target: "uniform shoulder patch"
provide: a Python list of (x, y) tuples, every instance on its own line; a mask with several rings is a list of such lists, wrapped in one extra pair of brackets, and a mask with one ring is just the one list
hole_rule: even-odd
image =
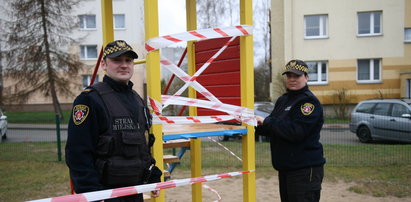
[(302, 114), (306, 116), (311, 114), (314, 110), (315, 106), (311, 103), (303, 103), (305, 104), (301, 105), (301, 110)]
[(73, 118), (73, 121), (75, 125), (79, 125), (83, 123), (86, 119), (90, 111), (88, 106), (80, 104), (81, 105), (75, 105), (73, 108), (72, 114)]

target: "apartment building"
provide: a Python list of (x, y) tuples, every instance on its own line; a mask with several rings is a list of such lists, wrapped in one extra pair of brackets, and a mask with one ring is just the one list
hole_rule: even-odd
[[(69, 36), (78, 40), (79, 44), (70, 44), (68, 50), (79, 56), (84, 65), (84, 70), (77, 75), (66, 75), (71, 77), (72, 81), (77, 84), (71, 91), (76, 95), (80, 94), (84, 88), (89, 85), (103, 42), (101, 6), (101, 0), (82, 0), (71, 14), (78, 17), (78, 28)], [(113, 20), (114, 38), (126, 40), (133, 48), (139, 56), (139, 59), (144, 59), (146, 54), (144, 47), (145, 40), (144, 35), (144, 2), (131, 0), (112, 0), (113, 10)], [(37, 111), (54, 110), (51, 106), (51, 99), (40, 95), (31, 97), (25, 105), (13, 106), (7, 106), (8, 110)], [(133, 81), (135, 90), (140, 94), (144, 94), (143, 87), (145, 80), (145, 64), (139, 64), (135, 66), (135, 73), (131, 80)], [(67, 110), (71, 108), (71, 104), (75, 97), (58, 96), (63, 109)], [(95, 81), (101, 81), (104, 75), (100, 67)], [(4, 86), (13, 84), (5, 78)]]
[(277, 81), (284, 65), (288, 61), (295, 58), (305, 60), (309, 66), (309, 87), (318, 97), (323, 104), (328, 105), (337, 104), (343, 102), (354, 104), (362, 100), (374, 98), (398, 98), (411, 96), (411, 0), (312, 0), (308, 1), (302, 0), (271, 0), (272, 63), (273, 81), (271, 85), (271, 97), (275, 99), (279, 95), (276, 90)]

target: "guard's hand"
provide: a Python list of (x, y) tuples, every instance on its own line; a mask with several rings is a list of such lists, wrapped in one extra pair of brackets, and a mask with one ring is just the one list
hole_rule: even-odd
[(159, 197), (160, 193), (160, 191), (158, 190), (154, 190), (156, 191), (151, 191), (151, 195), (154, 199), (155, 198)]
[(260, 116), (255, 116), (255, 118), (257, 121), (257, 125), (262, 125), (264, 121), (265, 118), (264, 118)]

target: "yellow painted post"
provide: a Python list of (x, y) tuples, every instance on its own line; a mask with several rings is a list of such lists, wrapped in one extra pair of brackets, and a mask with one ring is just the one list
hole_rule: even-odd
[(112, 2), (112, 0), (101, 0), (102, 18), (102, 24), (103, 42), (103, 46), (110, 42), (114, 41), (113, 19)]
[[(192, 138), (190, 141), (190, 150), (191, 172), (191, 177), (200, 177), (202, 174), (202, 165), (201, 138)], [(197, 30), (196, 7), (196, 0), (186, 0), (186, 7), (187, 31), (192, 30)], [(188, 66), (188, 74), (192, 76), (195, 72), (195, 50), (193, 42), (187, 42)], [(201, 183), (197, 183), (192, 185), (192, 202), (202, 202), (202, 187)], [(190, 116), (197, 116), (197, 107), (189, 107), (189, 112)], [(196, 91), (190, 87), (189, 90), (189, 98), (196, 98)]]
[[(146, 69), (147, 89), (147, 93), (150, 98), (154, 99), (159, 102), (161, 102), (161, 86), (160, 61), (159, 50), (155, 50), (148, 53), (146, 57)], [(158, 0), (145, 0), (144, 3), (145, 29), (145, 37), (146, 41), (151, 38), (159, 36), (158, 8)], [(151, 131), (154, 135), (156, 139), (155, 144), (154, 142), (152, 153), (156, 161), (156, 165), (162, 170), (164, 170), (163, 156), (162, 125), (160, 124), (153, 124)], [(159, 198), (150, 199), (155, 202), (165, 202), (165, 197), (164, 192), (165, 191), (161, 190)], [(164, 179), (162, 176), (162, 182)]]
[[(254, 75), (253, 52), (253, 36), (251, 35), (240, 37), (240, 43), (241, 87), (241, 100), (242, 106), (253, 109), (254, 107)], [(243, 170), (255, 170), (255, 149), (254, 126), (245, 124), (248, 131), (247, 135), (242, 137), (242, 148), (243, 166)], [(243, 175), (243, 202), (252, 202), (256, 201), (256, 194), (255, 171), (247, 174)], [(252, 0), (240, 0), (240, 23), (247, 25), (252, 25)]]

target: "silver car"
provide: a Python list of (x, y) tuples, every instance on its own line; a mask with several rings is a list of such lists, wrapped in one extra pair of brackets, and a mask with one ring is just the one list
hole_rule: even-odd
[(350, 131), (356, 134), (360, 141), (364, 143), (368, 143), (375, 139), (391, 140), (405, 142), (411, 142), (411, 99), (375, 99), (373, 100), (368, 100), (358, 103), (351, 113)]
[(1, 138), (0, 142), (5, 139), (7, 138), (7, 128), (8, 124), (7, 120), (7, 116), (4, 115), (1, 109), (0, 110), (0, 134)]

